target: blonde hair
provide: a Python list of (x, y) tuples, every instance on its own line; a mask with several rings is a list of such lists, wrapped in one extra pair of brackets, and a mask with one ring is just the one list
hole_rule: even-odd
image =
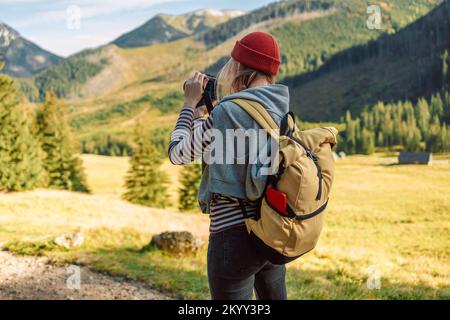
[(245, 66), (241, 64), (237, 61), (232, 58), (230, 58), (226, 64), (222, 68), (219, 73), (217, 77), (216, 95), (219, 101), (226, 96), (245, 89), (249, 88), (254, 80), (258, 77), (264, 77), (268, 83), (273, 84), (274, 82), (274, 78), (271, 74), (267, 74), (253, 69)]

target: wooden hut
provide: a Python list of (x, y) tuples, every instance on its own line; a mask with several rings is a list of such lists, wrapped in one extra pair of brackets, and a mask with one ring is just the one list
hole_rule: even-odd
[(401, 152), (399, 155), (398, 160), (399, 164), (426, 164), (428, 165), (432, 163), (432, 154), (429, 152)]

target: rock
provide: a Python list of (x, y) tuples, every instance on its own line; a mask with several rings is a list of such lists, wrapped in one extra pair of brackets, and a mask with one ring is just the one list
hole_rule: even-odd
[(77, 233), (69, 234), (65, 234), (57, 237), (54, 241), (56, 245), (61, 246), (66, 248), (70, 248), (80, 246), (82, 245), (84, 241), (84, 237), (82, 233), (78, 232)]
[(195, 237), (191, 233), (187, 231), (171, 232), (167, 231), (157, 235), (153, 235), (150, 245), (156, 247), (161, 250), (172, 253), (180, 255), (184, 254), (195, 253), (199, 251), (202, 246), (204, 242), (200, 239)]

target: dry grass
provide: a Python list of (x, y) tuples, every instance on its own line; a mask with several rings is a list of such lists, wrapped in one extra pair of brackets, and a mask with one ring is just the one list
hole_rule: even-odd
[(96, 155), (90, 155), (86, 154), (82, 156), (84, 167), (87, 173), (88, 183), (94, 194), (103, 195), (109, 195), (119, 197), (124, 193), (124, 181), (129, 165), (129, 157), (112, 157)]
[(131, 228), (149, 236), (153, 234), (168, 230), (189, 230), (203, 237), (207, 235), (208, 219), (205, 215), (182, 213), (164, 209), (150, 208), (131, 204), (114, 196), (104, 195), (89, 195), (53, 190), (37, 190), (32, 192), (5, 194), (1, 195), (0, 208), (1, 213), (0, 220), (0, 241), (8, 240), (8, 230), (20, 237), (30, 234), (53, 234), (58, 230), (86, 229), (103, 228), (114, 229)]
[[(326, 215), (325, 228), (318, 246), (313, 253), (290, 265), (290, 270), (296, 270), (291, 275), (300, 275), (311, 282), (310, 286), (304, 288), (299, 281), (295, 281), (294, 291), (299, 296), (338, 298), (428, 298), (449, 297), (450, 273), (450, 255), (448, 250), (450, 225), (450, 198), (447, 191), (450, 186), (450, 166), (448, 160), (431, 166), (397, 166), (393, 158), (359, 157), (351, 157), (338, 163), (335, 183), (329, 209)], [(382, 273), (382, 290), (367, 291), (366, 282), (369, 267), (377, 269)], [(324, 292), (327, 287), (332, 291)]]
[[(125, 185), (124, 181), (129, 167), (129, 157), (114, 157), (84, 154), (82, 157), (88, 180), (88, 185), (91, 187), (93, 194), (111, 196), (115, 198), (120, 198), (125, 191)], [(161, 170), (165, 172), (169, 178), (168, 189), (169, 196), (167, 208), (176, 210), (178, 207), (178, 192), (181, 185), (179, 181), (179, 177), (182, 167), (172, 165), (167, 159), (161, 167)]]
[[(372, 157), (354, 156), (337, 162), (336, 179), (323, 233), (316, 250), (288, 265), (288, 289), (290, 299), (450, 299), (450, 255), (449, 251), (450, 211), (450, 198), (447, 193), (450, 186), (450, 165), (447, 156), (441, 156), (435, 165), (427, 166), (393, 166), (393, 158), (380, 155)], [(207, 239), (208, 218), (200, 214), (154, 209), (133, 205), (116, 198), (122, 185), (120, 177), (126, 172), (127, 159), (84, 156), (94, 195), (85, 195), (59, 191), (41, 190), (27, 193), (3, 194), (0, 198), (0, 242), (9, 242), (9, 249), (18, 253), (31, 254), (45, 254), (56, 261), (75, 262), (85, 264), (96, 270), (129, 276), (149, 282), (177, 296), (192, 298), (208, 298), (206, 271), (206, 248), (199, 254), (181, 259), (153, 251), (144, 253), (139, 250), (149, 241), (152, 234), (166, 230), (189, 230)], [(46, 244), (53, 235), (77, 229), (83, 230), (86, 236), (86, 244), (79, 249), (61, 250)], [(373, 270), (381, 273), (381, 290), (368, 290), (366, 282)], [(176, 195), (176, 175), (172, 174), (172, 196)], [(177, 172), (170, 165), (164, 164), (170, 174)]]

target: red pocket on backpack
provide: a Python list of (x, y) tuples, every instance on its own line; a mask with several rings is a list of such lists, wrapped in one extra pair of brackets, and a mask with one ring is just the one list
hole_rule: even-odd
[(286, 216), (288, 215), (287, 210), (287, 201), (286, 194), (277, 190), (270, 186), (268, 186), (266, 190), (266, 193), (265, 198), (268, 204), (275, 210), (280, 214)]

